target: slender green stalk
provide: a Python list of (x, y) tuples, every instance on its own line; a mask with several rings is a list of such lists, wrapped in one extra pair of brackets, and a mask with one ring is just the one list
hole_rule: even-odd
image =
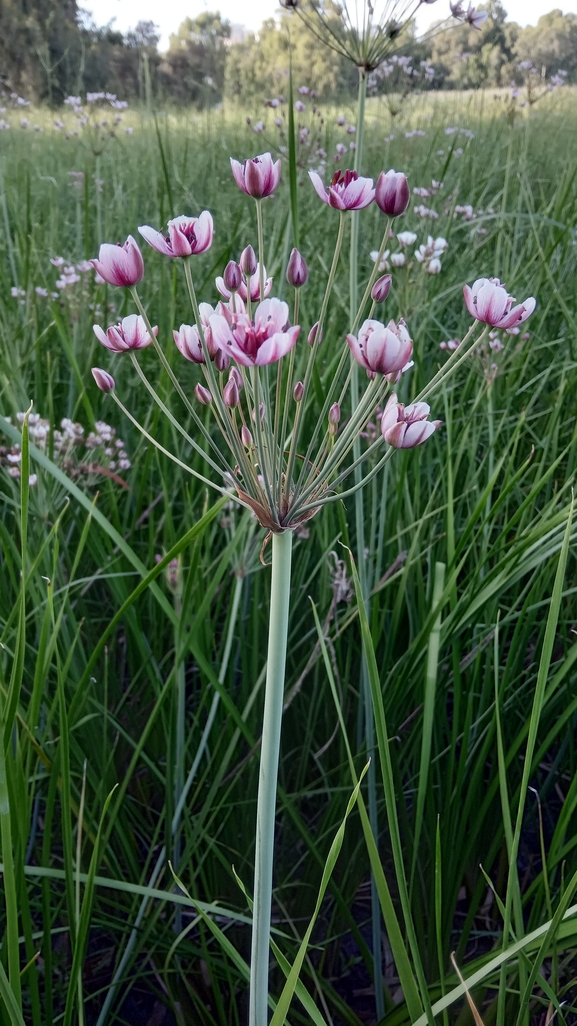
[(278, 767), (284, 691), (291, 573), (292, 531), (287, 531), (272, 537), (272, 572), (266, 681), (257, 806), (253, 921), (249, 1007), (249, 1026), (267, 1026), (268, 992), (275, 817)]
[(446, 564), (437, 561), (435, 568), (432, 601), (432, 609), (438, 608), (438, 614), (430, 632), (427, 657), (423, 711), (423, 730), (415, 820), (411, 869), (411, 890), (416, 869), (430, 767), (435, 705), (441, 626), (441, 611), (440, 604), (443, 594)]
[[(179, 830), (187, 798), (206, 748), (219, 704), (220, 696), (216, 691), (209, 713), (194, 759), (177, 801), (171, 824), (171, 831), (174, 837)], [(123, 976), (139, 936), (140, 928), (150, 901), (149, 896), (144, 896), (138, 910), (126, 947), (118, 964), (110, 985), (107, 990), (105, 999), (97, 1021), (96, 1026), (104, 1026), (119, 983)], [(237, 574), (224, 648), (218, 678), (220, 684), (224, 683), (229, 663), (239, 613), (244, 577)], [(154, 888), (165, 865), (167, 847), (163, 845), (148, 881), (148, 889)], [(181, 906), (177, 904), (176, 909), (181, 910)]]
[(6, 939), (9, 985), (17, 1008), (21, 1012), (22, 1008), (19, 941), (19, 916), (12, 832), (12, 811), (10, 797), (9, 771), (14, 764), (12, 736), (23, 681), (26, 641), (26, 594), (28, 559), (28, 516), (30, 459), (28, 419), (32, 408), (31, 403), (22, 426), (20, 493), (20, 589), (18, 601), (18, 626), (8, 693), (0, 692), (0, 838), (3, 863), (3, 883), (6, 917)]
[[(259, 368), (255, 366), (250, 369), (254, 400), (254, 415), (258, 457), (265, 490), (271, 513), (274, 517), (277, 524), (279, 523), (278, 516), (272, 493), (272, 486), (270, 466), (266, 458), (265, 450), (263, 442), (263, 433), (260, 412), (260, 391)], [(270, 459), (274, 455), (270, 452)]]
[[(374, 720), (366, 658), (363, 653), (361, 668), (361, 682), (359, 716), (359, 726), (364, 720), (364, 736), (367, 755), (371, 758), (367, 776), (369, 822), (377, 845), (379, 834), (376, 783), (376, 761), (373, 757), (375, 746)], [(381, 1019), (384, 1015), (381, 945), (381, 912), (374, 874), (371, 872), (371, 913), (375, 1000), (377, 1018)], [(367, 602), (370, 589), (365, 552), (364, 515), (364, 498), (361, 486), (362, 472), (360, 464), (355, 467), (354, 478), (356, 488), (355, 499), (356, 551), (363, 602)], [(354, 331), (358, 323), (372, 283), (370, 280), (360, 309), (358, 305), (358, 269), (359, 211), (352, 212), (350, 247), (350, 307), (349, 318)], [(362, 168), (367, 80), (366, 69), (358, 67), (357, 130), (354, 170), (359, 172)], [(353, 416), (359, 405), (359, 368), (355, 360), (352, 370), (351, 379), (351, 408)], [(353, 461), (359, 461), (361, 454), (361, 439), (357, 432), (353, 446)], [(390, 227), (389, 219), (381, 245), (380, 254), (384, 251)], [(371, 273), (377, 277), (380, 256)]]
[[(364, 309), (371, 293), (371, 291), (379, 273), (379, 268), (389, 236), (392, 223), (392, 218), (388, 217), (385, 229), (379, 250), (361, 302), (358, 307), (351, 328), (351, 333), (355, 333), (360, 323)], [(351, 316), (353, 307), (352, 308), (353, 299), (351, 290)], [(373, 308), (368, 316), (371, 317), (374, 309), (374, 303)]]
[[(76, 933), (78, 937), (80, 926), (80, 912), (81, 908), (80, 897), (80, 880), (83, 826), (86, 789), (86, 776), (87, 764), (85, 759), (83, 769), (82, 784), (78, 818), (76, 845), (75, 888), (75, 899)], [(80, 1026), (84, 1026), (85, 1019), (84, 1014), (83, 986), (81, 969), (79, 970), (77, 980), (78, 1020)]]
[(6, 941), (8, 957), (8, 969), (11, 990), (19, 1008), (21, 1008), (20, 964), (17, 896), (11, 824), (11, 815), (7, 775), (6, 756), (3, 736), (0, 736), (0, 837), (2, 849), (3, 869), (3, 885), (6, 914)]
[[(181, 797), (184, 786), (184, 777), (185, 769), (184, 764), (186, 749), (185, 737), (186, 725), (186, 693), (185, 662), (180, 656), (179, 643), (180, 625), (182, 618), (182, 591), (180, 564), (178, 570), (178, 580), (174, 600), (175, 610), (178, 620), (178, 625), (175, 629), (175, 665), (174, 669), (176, 690), (175, 699), (175, 766), (174, 789), (174, 803), (176, 808)], [(172, 830), (173, 849), (172, 854), (173, 864), (178, 870), (181, 854), (181, 838), (180, 823)], [(175, 911), (175, 919), (174, 926), (175, 932), (180, 933), (182, 929), (182, 910), (178, 907)]]
[(200, 338), (205, 361), (203, 367), (210, 387), (215, 409), (219, 415), (222, 430), (233, 452), (235, 452), (240, 465), (244, 464), (244, 450), (238, 445), (236, 436), (231, 426), (227, 409), (224, 403), (211, 359), (207, 347), (190, 265), (190, 258), (185, 258), (183, 262), (186, 282)]
[(123, 413), (134, 425), (140, 432), (145, 437), (161, 452), (176, 464), (211, 488), (216, 490), (223, 495), (228, 494), (225, 488), (220, 487), (181, 461), (161, 445), (136, 419), (123, 404), (114, 391), (110, 393)]
[(259, 301), (264, 301), (264, 250), (263, 229), (262, 206), (262, 200), (256, 200), (257, 218), (258, 249), (259, 253)]
[[(222, 474), (222, 470), (192, 437), (188, 433), (160, 398), (158, 394), (144, 373), (134, 352), (130, 352), (133, 364), (140, 378), (155, 402), (170, 422), (188, 443), (217, 473)], [(224, 469), (231, 473), (232, 469), (208, 433), (205, 430), (203, 425), (203, 433), (210, 443), (213, 449), (222, 461)]]
[(333, 286), (341, 250), (344, 232), (344, 212), (340, 211), (339, 229), (335, 249), (319, 318), (316, 338), (312, 345), (307, 365), (303, 387), (303, 395), (296, 414), (286, 473), (286, 488), (290, 487), (296, 455), (301, 422), (302, 418), (302, 412), (306, 406), (306, 402), (316, 353), (320, 344), (328, 303)]
[(152, 344), (171, 382), (175, 388), (188, 411), (194, 417), (198, 417), (194, 409), (170, 365), (156, 337), (146, 311), (142, 303), (135, 286), (131, 292), (138, 310), (144, 321), (146, 329), (152, 340)]
[[(554, 645), (560, 609), (563, 584), (568, 557), (574, 508), (574, 501), (572, 499), (557, 569), (546, 626), (530, 720), (517, 813), (510, 852), (503, 932), (503, 951), (508, 946), (515, 890), (515, 879), (518, 873), (517, 860), (527, 794), (533, 766), (533, 761), (538, 729), (545, 698), (545, 691)], [(499, 992), (498, 1023), (504, 1022), (505, 983), (506, 971), (503, 965)], [(528, 1009), (521, 1009), (519, 1022), (525, 1022), (528, 1017)], [(521, 976), (521, 962), (519, 969), (521, 991), (526, 981)]]
[[(488, 481), (491, 481), (494, 473), (495, 457), (494, 405), (493, 396), (494, 380), (489, 379), (487, 382), (487, 413), (488, 435), (487, 474)], [(490, 546), (490, 534), (491, 530), (490, 517), (492, 502), (492, 491), (490, 490), (488, 494), (485, 509), (485, 543), (487, 551)], [(484, 573), (488, 568), (484, 566), (482, 569)]]

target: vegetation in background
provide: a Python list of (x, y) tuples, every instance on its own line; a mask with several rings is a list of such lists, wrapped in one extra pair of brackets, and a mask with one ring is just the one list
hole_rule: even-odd
[[(4, 859), (5, 905), (0, 997), (20, 978), (27, 1024), (70, 1022), (75, 1000), (84, 1001), (86, 1023), (128, 1022), (139, 1013), (224, 1026), (245, 1020), (249, 906), (238, 879), (250, 892), (269, 580), (259, 555), (263, 538), (248, 514), (218, 505), (127, 425), (89, 379), (97, 348), (92, 323), (112, 323), (125, 313), (122, 297), (81, 268), (102, 242), (185, 211), (213, 210), (217, 225), (214, 247), (201, 259), (200, 299), (214, 301), (214, 275), (256, 235), (256, 226), (229, 174), (228, 155), (252, 156), (255, 136), (227, 109), (217, 116), (131, 114), (135, 134), (108, 144), (96, 158), (81, 137), (6, 131), (0, 161), (0, 486), (1, 490), (0, 673), (3, 752), (13, 815), (0, 806)], [(568, 87), (509, 126), (487, 96), (430, 95), (400, 112), (395, 140), (389, 139), (390, 114), (380, 98), (367, 102), (366, 173), (401, 167), (420, 191), (401, 227), (418, 237), (405, 251), (397, 238), (388, 257), (394, 281), (386, 312), (405, 314), (416, 346), (411, 394), (433, 374), (468, 323), (461, 287), (482, 273), (500, 276), (514, 295), (539, 297), (528, 338), (496, 336), (448, 385), (442, 397), (445, 426), (426, 446), (391, 463), (371, 487), (365, 509), (367, 557), (374, 583), (363, 639), (374, 651), (384, 705), (410, 903), (431, 1003), (458, 985), (450, 952), (468, 980), (476, 972), (474, 999), (486, 1021), (573, 1020), (575, 920), (532, 936), (571, 902), (576, 846), (575, 727), (577, 714), (575, 566), (571, 495), (577, 457), (575, 428), (577, 155), (571, 146), (574, 91)], [(351, 506), (337, 504), (296, 540), (275, 873), (275, 942), (292, 964), (313, 910), (325, 861), (354, 787), (346, 742), (358, 777), (367, 761), (357, 716), (362, 627), (346, 548), (355, 541)], [(358, 810), (353, 810), (300, 976), (319, 1022), (366, 1022), (374, 1012), (372, 953), (367, 942), (369, 859)], [(334, 231), (302, 169), (297, 190), (301, 249), (311, 269), (300, 310), (307, 332), (334, 246)], [(170, 266), (148, 254), (143, 295), (172, 365), (191, 392), (194, 378), (173, 347), (170, 328), (188, 316)], [(278, 197), (271, 200), (266, 266), (282, 290), (291, 237), (286, 165)], [(163, 445), (192, 458), (168, 422), (151, 410), (130, 363), (120, 362), (114, 376), (137, 416)], [(316, 388), (321, 395), (348, 326), (348, 283), (343, 265), (336, 280), (342, 299), (326, 327)], [(77, 473), (90, 433), (107, 443), (106, 424), (114, 429), (131, 466)], [(414, 1021), (406, 1002), (386, 932), (382, 954), (388, 1024)], [(368, 278), (383, 226), (368, 214), (360, 244), (360, 281)], [(413, 255), (431, 234), (446, 241), (439, 274)], [(383, 828), (377, 848), (399, 917), (390, 832)], [(326, 108), (323, 144), (328, 154), (336, 148), (338, 110)], [(498, 1002), (500, 950), (524, 944), (506, 963)], [(185, 742), (176, 734), (176, 709), (184, 694)], [(171, 406), (174, 398), (168, 378), (159, 374), (156, 387)], [(289, 1021), (309, 1021), (296, 994)], [(181, 820), (174, 813), (183, 778), (188, 788)], [(28, 447), (20, 418), (33, 398)], [(449, 1021), (457, 1021), (463, 1004), (447, 1000)], [(277, 998), (285, 980), (280, 968), (271, 982)], [(41, 441), (34, 413), (50, 423)], [(176, 888), (167, 858), (191, 897)], [(65, 417), (74, 427), (67, 456)], [(508, 880), (508, 854), (519, 846)], [(532, 1003), (519, 999), (529, 981)]]
[[(348, 96), (357, 85), (348, 63), (335, 52), (328, 58), (316, 35), (298, 16), (282, 10), (278, 20), (267, 19), (259, 32), (236, 40), (235, 34), (241, 26), (232, 26), (216, 12), (185, 18), (170, 39), (167, 53), (159, 53), (157, 28), (150, 22), (142, 22), (124, 35), (111, 25), (101, 27), (86, 19), (74, 0), (5, 0), (0, 6), (0, 78), (6, 91), (14, 91), (28, 99), (56, 106), (67, 96), (99, 91), (115, 92), (122, 99), (152, 102), (158, 107), (171, 102), (212, 108), (226, 96), (247, 104), (287, 92), (290, 49), (296, 79), (314, 89), (325, 99)], [(440, 32), (432, 31), (424, 40), (417, 40), (411, 28), (398, 37), (397, 53), (411, 55), (416, 67), (422, 59), (430, 61), (436, 73), (425, 85), (426, 89), (505, 87), (524, 79), (518, 63), (530, 60), (545, 80), (564, 68), (571, 82), (577, 73), (577, 15), (554, 10), (540, 18), (536, 27), (521, 28), (508, 20), (501, 0), (489, 0), (490, 17), (479, 30), (452, 22)], [(343, 15), (335, 0), (326, 0), (325, 16), (339, 22)], [(439, 18), (445, 18), (450, 12), (439, 3)]]

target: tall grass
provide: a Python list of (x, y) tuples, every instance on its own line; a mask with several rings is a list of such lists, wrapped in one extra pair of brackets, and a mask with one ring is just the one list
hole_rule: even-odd
[[(480, 275), (498, 275), (518, 298), (539, 297), (528, 340), (510, 339), (493, 380), (477, 355), (430, 402), (446, 426), (423, 449), (396, 455), (365, 495), (365, 572), (372, 585), (366, 614), (356, 598), (349, 548), (355, 551), (354, 507), (336, 502), (310, 523), (310, 537), (295, 538), (275, 871), (273, 1005), (296, 958), (301, 980), (288, 1014), (291, 1022), (374, 1022), (374, 965), (366, 885), (373, 868), (384, 919), (381, 953), (386, 1023), (464, 1020), (469, 1005), (450, 959), (452, 951), (486, 1023), (572, 1015), (573, 919), (563, 919), (575, 888), (575, 728), (577, 713), (572, 487), (576, 461), (575, 414), (577, 204), (574, 96), (569, 90), (512, 128), (497, 117), (491, 95), (422, 98), (393, 126), (379, 101), (368, 102), (364, 168), (371, 174), (391, 165), (408, 173), (413, 187), (444, 181), (434, 223), (407, 213), (402, 227), (446, 237), (450, 243), (439, 277), (398, 268), (386, 314), (406, 316), (417, 352), (405, 397), (417, 392), (446, 358), (437, 346), (468, 327), (460, 286)], [(136, 134), (110, 143), (97, 159), (81, 139), (14, 129), (3, 134), (0, 162), (0, 430), (11, 445), (22, 437), (22, 468), (29, 457), (14, 414), (29, 407), (52, 420), (112, 421), (133, 462), (124, 487), (108, 476), (75, 476), (30, 443), (31, 489), (1, 469), (0, 682), (1, 707), (0, 812), (4, 890), (0, 984), (3, 1023), (129, 1022), (154, 1000), (179, 1022), (239, 1024), (246, 1016), (255, 809), (270, 579), (258, 556), (263, 539), (246, 513), (223, 507), (146, 443), (92, 385), (88, 368), (102, 361), (91, 323), (111, 323), (126, 308), (119, 292), (90, 284), (88, 296), (52, 301), (34, 294), (35, 285), (54, 291), (53, 255), (76, 263), (143, 224), (208, 207), (216, 217), (215, 244), (202, 263), (201, 299), (214, 299), (213, 277), (257, 232), (230, 177), (228, 155), (248, 156), (262, 147), (236, 111), (132, 116)], [(300, 303), (307, 332), (330, 264), (336, 228), (300, 171), (298, 194), (300, 246), (312, 272)], [(188, 390), (194, 380), (169, 341), (171, 327), (188, 318), (174, 268), (149, 253), (142, 293), (171, 363)], [(128, 360), (113, 367), (124, 402), (164, 446), (207, 473), (170, 424), (152, 412)], [(267, 208), (266, 261), (281, 294), (292, 235), (287, 182)], [(314, 386), (321, 401), (347, 329), (348, 282), (344, 264)], [(357, 716), (364, 650), (376, 715), (378, 751), (367, 753)], [(348, 804), (371, 755), (376, 769), (380, 837), (373, 839), (363, 802)], [(370, 211), (361, 224), (359, 275), (365, 281), (382, 227)], [(156, 375), (159, 393), (187, 424), (165, 377)], [(451, 216), (456, 203), (484, 210), (473, 222)], [(342, 848), (329, 881), (322, 873), (336, 836)], [(475, 139), (444, 134), (449, 125), (471, 129)], [(327, 153), (338, 137), (327, 112)], [(71, 169), (86, 172), (82, 189), (72, 185)], [(300, 943), (315, 912), (308, 952)], [(417, 126), (426, 136), (405, 138)]]

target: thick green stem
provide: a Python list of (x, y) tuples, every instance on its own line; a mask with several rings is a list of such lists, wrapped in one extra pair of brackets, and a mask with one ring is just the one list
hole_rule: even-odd
[(291, 570), (292, 532), (287, 531), (272, 537), (272, 571), (267, 666), (257, 808), (253, 921), (249, 1008), (249, 1026), (268, 1026), (268, 993), (275, 815), (287, 644)]

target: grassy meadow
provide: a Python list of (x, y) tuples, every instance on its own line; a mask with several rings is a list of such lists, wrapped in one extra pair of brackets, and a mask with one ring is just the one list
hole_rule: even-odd
[[(215, 244), (193, 264), (199, 299), (216, 304), (215, 277), (257, 235), (254, 213), (232, 180), (229, 163), (267, 150), (278, 141), (272, 113), (223, 109), (204, 113), (128, 111), (115, 139), (90, 131), (66, 138), (47, 111), (25, 113), (32, 125), (0, 132), (0, 686), (3, 730), (0, 752), (0, 833), (4, 865), (0, 965), (1, 1023), (19, 1023), (3, 982), (19, 963), (25, 1024), (245, 1024), (250, 946), (250, 894), (270, 581), (260, 525), (242, 508), (222, 501), (157, 451), (95, 386), (89, 369), (96, 365), (113, 372), (123, 404), (160, 444), (210, 478), (213, 474), (151, 403), (129, 358), (104, 351), (91, 330), (133, 312), (131, 296), (78, 269), (76, 281), (59, 290), (56, 257), (75, 267), (146, 223), (159, 228), (172, 216), (209, 209), (215, 218)], [(572, 491), (577, 463), (577, 122), (575, 90), (564, 88), (509, 122), (493, 93), (412, 96), (393, 120), (383, 99), (368, 100), (363, 172), (373, 176), (390, 167), (407, 172), (411, 188), (443, 183), (431, 198), (416, 197), (396, 229), (418, 234), (410, 254), (430, 235), (448, 240), (440, 274), (429, 274), (413, 259), (392, 268), (393, 286), (381, 319), (405, 317), (415, 344), (415, 365), (398, 388), (407, 403), (448, 358), (440, 343), (463, 337), (470, 324), (461, 286), (483, 276), (498, 276), (519, 301), (533, 294), (539, 303), (523, 334), (500, 337), (470, 358), (429, 401), (443, 427), (421, 449), (398, 452), (365, 491), (364, 560), (370, 587), (368, 619), (385, 708), (404, 867), (422, 972), (433, 1004), (459, 983), (450, 955), (468, 977), (504, 948), (530, 939), (472, 990), (485, 1024), (574, 1023), (576, 921), (556, 922), (544, 948), (530, 934), (572, 905), (577, 865), (577, 608)], [(314, 909), (325, 861), (353, 790), (344, 736), (359, 774), (368, 760), (361, 697), (361, 634), (347, 546), (357, 553), (353, 501), (328, 506), (296, 537), (275, 852), (274, 939), (291, 964)], [(326, 1026), (375, 1023), (370, 864), (358, 810), (352, 810), (300, 977)], [(304, 338), (316, 319), (334, 248), (339, 218), (317, 198), (305, 171), (319, 162), (302, 147), (298, 189), (299, 245), (311, 272), (299, 306)], [(142, 245), (147, 270), (139, 291), (169, 360), (190, 396), (199, 376), (174, 347), (170, 330), (191, 319), (180, 267)], [(276, 295), (289, 299), (284, 273), (293, 241), (287, 172), (279, 189), (264, 205), (266, 266)], [(349, 282), (344, 253), (314, 383), (319, 402), (348, 330)], [(382, 931), (386, 1024), (412, 1023), (387, 930)], [(31, 428), (31, 487), (23, 506), (14, 447), (31, 400), (46, 429)], [(396, 910), (400, 906), (389, 822), (377, 768), (378, 853)], [(373, 204), (360, 219), (360, 281), (363, 286), (382, 235), (382, 214)], [(355, 124), (351, 108), (324, 108), (316, 129), (331, 174), (342, 114)], [(165, 402), (195, 432), (151, 349), (138, 355)], [(463, 996), (439, 1012), (436, 1022), (469, 1024), (472, 1014)], [(287, 1022), (310, 1023), (311, 1015), (295, 997)], [(278, 998), (285, 976), (275, 969), (270, 994)], [(245, 124), (246, 116), (267, 121), (262, 135)], [(439, 216), (415, 214), (421, 202)], [(191, 897), (177, 888), (169, 862)], [(309, 347), (297, 344), (297, 367)]]

